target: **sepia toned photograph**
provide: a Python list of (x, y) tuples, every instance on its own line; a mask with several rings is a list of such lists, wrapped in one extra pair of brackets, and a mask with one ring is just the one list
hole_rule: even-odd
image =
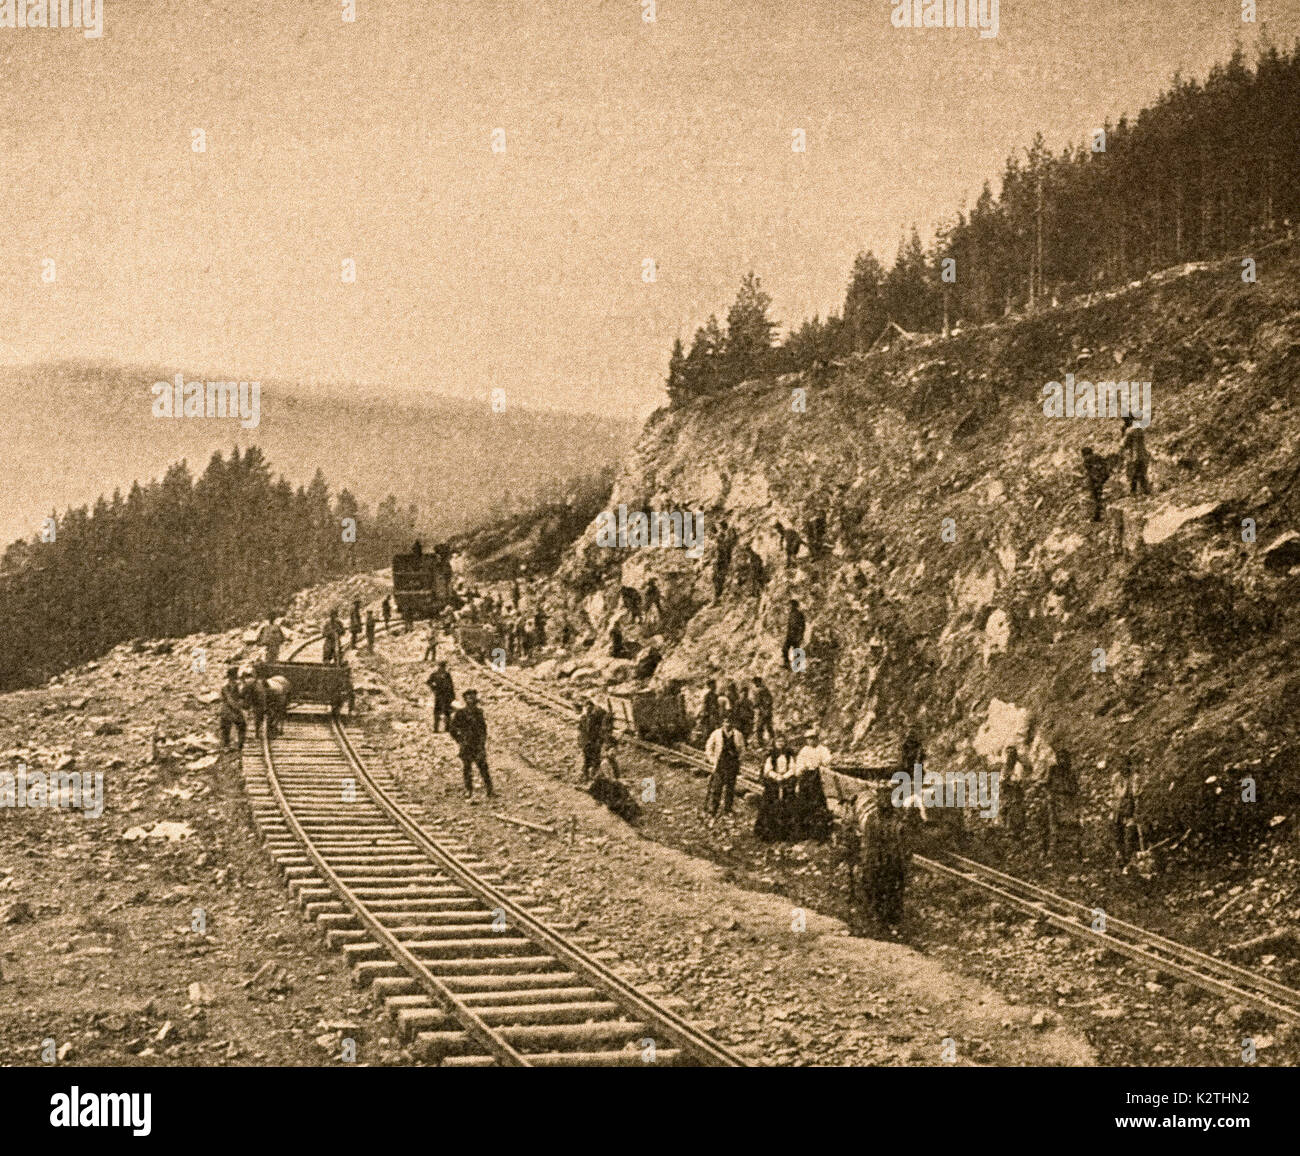
[[(1125, 1131), (1232, 1142), (1285, 1119), (1300, 1048), (1300, 114), (1299, 0), (0, 0), (0, 277), (6, 308), (0, 326), (0, 1086), (11, 1089), (16, 1141), (135, 1139), (350, 1140), (373, 1100), (411, 1129), (435, 1109), (516, 1126), (568, 1103), (597, 1134), (628, 1138), (628, 1097), (651, 1095), (722, 1125), (761, 1088), (846, 1128), (869, 1103), (910, 1102), (934, 1143), (971, 1129), (929, 1105), (1002, 1102), (1010, 1139), (1070, 1128), (1102, 1143)], [(584, 1087), (488, 1070), (583, 1068)]]

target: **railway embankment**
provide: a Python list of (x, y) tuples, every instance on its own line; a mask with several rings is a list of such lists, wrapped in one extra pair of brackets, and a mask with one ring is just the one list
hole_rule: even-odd
[[(255, 836), (236, 759), (217, 752), (213, 706), (227, 663), (252, 656), (248, 630), (126, 643), (36, 689), (0, 695), (0, 768), (26, 784), (20, 804), (0, 806), (0, 1064), (153, 1065), (329, 1064), (338, 1062), (343, 1037), (357, 1040), (361, 1064), (410, 1062), (369, 994), (352, 988), (346, 964), (306, 925)], [(303, 631), (318, 620), (319, 606), (371, 589), (372, 581), (360, 576), (303, 594), (289, 616)], [(97, 807), (83, 794), (75, 774), (103, 783)]]

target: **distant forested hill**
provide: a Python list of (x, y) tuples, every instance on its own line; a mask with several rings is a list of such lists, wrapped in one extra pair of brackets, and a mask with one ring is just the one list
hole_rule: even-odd
[[(244, 430), (235, 418), (160, 419), (152, 416), (153, 382), (172, 379), (180, 367), (126, 367), (64, 362), (28, 368), (0, 370), (6, 420), (0, 427), (0, 542), (31, 536), (51, 511), (94, 502), (98, 497), (162, 475), (171, 463), (182, 460), (201, 470), (214, 451), (256, 445), (293, 484), (307, 484), (320, 467), (333, 487), (350, 490), (361, 503), (375, 506), (391, 494), (404, 512), (417, 505), (420, 530), (433, 539), (476, 526), (492, 511), (564, 479), (594, 473), (618, 459), (635, 434), (633, 424), (512, 406), (497, 414), (488, 405), (435, 396), (396, 404), (366, 396), (313, 396), (285, 382), (261, 381), (260, 426)], [(185, 380), (218, 378), (185, 369)]]

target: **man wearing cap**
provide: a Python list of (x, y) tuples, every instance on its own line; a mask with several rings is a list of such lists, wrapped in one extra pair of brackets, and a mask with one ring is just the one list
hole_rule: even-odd
[(456, 743), (462, 766), (466, 798), (473, 799), (472, 767), (478, 767), (487, 797), (493, 798), (493, 787), (488, 768), (486, 748), (487, 729), (484, 715), (478, 704), (477, 692), (471, 689), (464, 692), (464, 705), (453, 712), (448, 729), (451, 736)]
[(442, 729), (449, 729), (452, 707), (455, 697), (454, 683), (445, 661), (440, 660), (426, 681), (434, 696), (433, 729), (435, 733), (440, 729), (439, 722), (443, 724)]

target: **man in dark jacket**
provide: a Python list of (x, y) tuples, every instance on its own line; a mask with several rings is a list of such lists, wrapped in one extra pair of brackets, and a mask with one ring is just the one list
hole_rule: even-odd
[(732, 715), (735, 725), (748, 745), (753, 732), (755, 717), (755, 706), (749, 695), (748, 687), (742, 686), (732, 709)]
[(433, 728), (436, 733), (439, 729), (439, 721), (443, 723), (443, 729), (449, 729), (452, 706), (455, 696), (453, 680), (445, 661), (439, 661), (427, 680), (427, 684), (432, 690), (434, 697), (434, 717)]
[(252, 716), (254, 737), (261, 737), (262, 728), (268, 712), (268, 690), (265, 665), (260, 661), (254, 664), (252, 677), (247, 680), (243, 688), (244, 701)]
[(775, 740), (773, 721), (774, 711), (774, 701), (770, 690), (765, 684), (761, 676), (754, 676), (753, 681), (754, 688), (752, 698), (754, 710), (754, 735), (756, 743), (771, 742)]
[(584, 704), (578, 723), (579, 738), (583, 761), (581, 776), (582, 782), (587, 782), (599, 772), (603, 750), (612, 721), (604, 710), (589, 698)]
[(244, 691), (239, 682), (238, 668), (233, 666), (227, 669), (227, 679), (220, 692), (218, 718), (221, 751), (230, 751), (230, 734), (232, 726), (237, 734), (237, 749), (242, 750), (245, 741), (247, 727), (244, 713), (245, 701)]
[(1104, 457), (1099, 455), (1088, 445), (1081, 450), (1085, 480), (1092, 502), (1092, 521), (1097, 522), (1102, 521), (1104, 485), (1110, 474), (1110, 466)]
[(486, 748), (487, 729), (484, 715), (478, 704), (477, 691), (467, 689), (464, 694), (465, 705), (452, 713), (448, 729), (451, 736), (457, 745), (462, 767), (466, 798), (473, 799), (472, 767), (478, 766), (487, 798), (492, 798), (494, 793), (488, 766)]
[(354, 599), (350, 614), (349, 627), (352, 648), (354, 652), (359, 650), (359, 643), (363, 625), (360, 599)]
[(721, 707), (715, 679), (709, 678), (706, 684), (706, 690), (702, 702), (699, 720), (700, 730), (705, 740), (719, 727), (722, 717)]
[(323, 640), (323, 659), (324, 663), (342, 664), (342, 638), (344, 631), (343, 625), (339, 619), (337, 610), (332, 609), (328, 618), (322, 630)]

